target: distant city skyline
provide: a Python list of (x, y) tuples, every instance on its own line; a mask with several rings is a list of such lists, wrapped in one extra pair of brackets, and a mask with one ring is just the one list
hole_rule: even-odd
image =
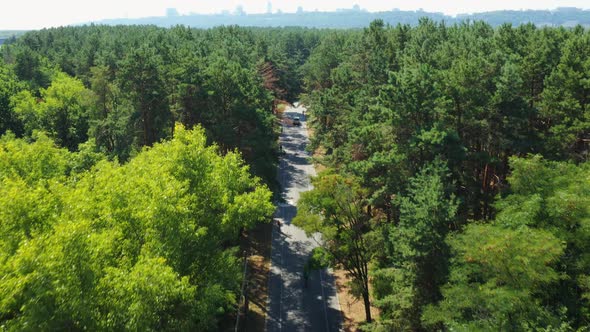
[(159, 1), (155, 0), (54, 0), (50, 1), (32, 0), (19, 0), (0, 6), (0, 30), (23, 30), (59, 26), (117, 18), (133, 18), (170, 15), (172, 14), (185, 15), (192, 13), (211, 14), (224, 12), (233, 14), (239, 6), (248, 14), (274, 12), (296, 12), (299, 7), (306, 11), (334, 11), (338, 9), (350, 9), (357, 4), (359, 9), (371, 11), (410, 10), (422, 10), (430, 12), (440, 12), (451, 15), (499, 10), (544, 9), (555, 9), (559, 7), (575, 7), (590, 10), (590, 0), (509, 0), (484, 1), (462, 0), (420, 0), (408, 1), (394, 0), (390, 1), (376, 0), (355, 1), (341, 0), (336, 1), (298, 0), (294, 1), (284, 0), (269, 1), (265, 0), (218, 0), (214, 1), (174, 0)]

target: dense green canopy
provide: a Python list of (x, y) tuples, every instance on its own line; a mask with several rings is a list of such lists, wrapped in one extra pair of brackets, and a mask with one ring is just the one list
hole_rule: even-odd
[[(358, 236), (370, 237), (373, 245), (363, 247), (369, 260), (373, 303), (381, 309), (380, 320), (366, 328), (389, 330), (497, 330), (576, 329), (589, 325), (586, 229), (590, 185), (587, 165), (590, 137), (590, 32), (579, 26), (573, 29), (503, 25), (495, 29), (483, 22), (466, 22), (451, 26), (424, 18), (417, 26), (387, 26), (380, 20), (361, 31), (326, 31), (302, 68), (303, 79), (313, 132), (312, 148), (324, 153), (315, 159), (345, 179), (354, 179), (348, 189), (363, 192), (363, 200), (354, 208), (355, 217), (365, 220)], [(300, 212), (301, 218), (314, 221), (327, 238), (333, 238), (331, 217), (317, 207), (311, 219), (307, 208)], [(315, 195), (330, 197), (346, 191), (336, 185), (332, 189), (318, 188)], [(333, 262), (345, 267), (359, 257), (351, 252), (345, 262)], [(350, 273), (356, 283), (362, 283), (362, 278)], [(352, 246), (359, 237), (345, 241)]]
[(7, 136), (0, 143), (0, 275), (0, 319), (7, 330), (26, 330), (31, 327), (43, 330), (203, 330), (214, 329), (220, 313), (232, 307), (241, 277), (239, 265), (230, 245), (243, 229), (268, 220), (274, 209), (270, 202), (271, 192), (250, 176), (240, 157), (233, 152), (220, 157), (217, 146), (207, 147), (203, 129), (187, 130), (177, 125), (173, 139), (143, 151), (125, 165), (108, 161), (98, 154), (73, 153), (56, 147), (50, 139), (40, 133), (32, 144)]

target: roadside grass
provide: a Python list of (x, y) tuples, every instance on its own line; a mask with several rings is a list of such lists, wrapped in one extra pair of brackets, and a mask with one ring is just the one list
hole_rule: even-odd
[[(343, 330), (347, 332), (353, 332), (358, 331), (361, 324), (365, 322), (365, 313), (363, 299), (358, 299), (351, 295), (349, 286), (350, 278), (347, 276), (345, 271), (340, 269), (334, 269), (334, 275), (338, 294), (338, 298), (340, 303), (343, 315)], [(379, 318), (379, 310), (375, 307), (371, 306), (371, 315), (373, 319)]]
[(264, 331), (265, 325), (268, 295), (268, 281), (270, 269), (271, 240), (273, 223), (259, 224), (256, 228), (246, 233), (242, 239), (241, 248), (249, 252), (248, 261), (248, 268), (246, 289), (245, 293), (246, 297), (245, 308), (245, 315), (240, 331)]
[[(236, 331), (236, 322), (238, 326), (237, 331), (243, 332), (252, 331), (264, 331), (265, 327), (266, 311), (266, 307), (268, 296), (268, 279), (270, 268), (270, 259), (271, 241), (272, 223), (258, 224), (254, 229), (242, 232), (239, 241), (239, 253), (247, 253), (246, 281), (244, 285), (244, 298), (237, 298), (240, 317), (237, 321), (238, 307), (222, 316), (218, 331), (225, 332)], [(242, 269), (244, 261), (242, 260)]]

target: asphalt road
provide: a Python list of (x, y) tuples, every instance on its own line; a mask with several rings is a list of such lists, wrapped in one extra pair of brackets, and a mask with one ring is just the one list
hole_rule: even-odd
[(299, 228), (291, 224), (291, 220), (296, 214), (296, 205), (301, 192), (312, 189), (309, 177), (315, 175), (315, 170), (308, 160), (309, 155), (305, 150), (308, 140), (305, 119), (302, 115), (303, 107), (294, 107), (286, 109), (285, 115), (293, 117), (298, 116), (302, 119), (301, 127), (285, 125), (279, 141), (285, 153), (281, 159), (278, 174), (278, 179), (281, 185), (284, 202), (278, 204), (275, 218), (282, 226), (273, 225), (271, 264), (269, 283), (269, 300), (267, 306), (266, 330), (270, 332), (279, 331), (341, 331), (341, 313), (333, 276), (329, 270), (314, 271), (310, 274), (306, 287), (303, 276), (303, 268), (313, 248), (317, 246), (320, 237), (310, 238)]

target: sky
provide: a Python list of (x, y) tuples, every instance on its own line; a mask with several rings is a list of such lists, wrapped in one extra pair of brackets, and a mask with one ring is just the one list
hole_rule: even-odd
[[(233, 12), (238, 5), (242, 5), (246, 13), (263, 13), (267, 11), (269, 0), (216, 0), (212, 1), (196, 0), (0, 0), (0, 30), (35, 29), (96, 21), (108, 18), (133, 18), (165, 15), (167, 8), (176, 8), (181, 15), (192, 13), (219, 13), (225, 10)], [(340, 8), (351, 8), (356, 4), (369, 11), (386, 11), (396, 8), (402, 10), (416, 10), (421, 9), (431, 12), (442, 12), (449, 15), (506, 9), (554, 9), (558, 7), (576, 7), (590, 10), (590, 0), (427, 0), (285, 0), (271, 0), (273, 12), (280, 10), (284, 12), (295, 12), (300, 5), (306, 11), (318, 10), (323, 11), (330, 11)]]

